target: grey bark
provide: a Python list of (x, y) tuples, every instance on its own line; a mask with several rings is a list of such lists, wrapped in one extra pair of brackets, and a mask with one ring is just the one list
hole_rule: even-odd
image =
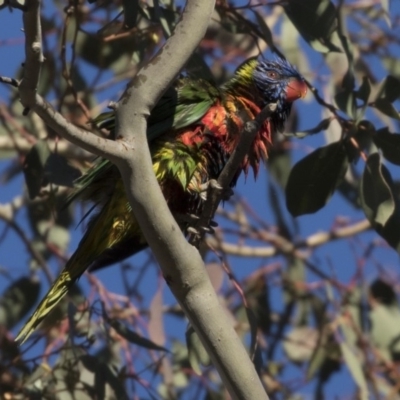
[(154, 175), (146, 136), (147, 118), (156, 102), (179, 72), (204, 35), (214, 7), (214, 0), (188, 0), (184, 12), (173, 34), (162, 49), (147, 66), (141, 69), (129, 85), (117, 105), (116, 114), (117, 120), (116, 141), (101, 139), (90, 132), (72, 125), (36, 92), (40, 73), (40, 66), (43, 61), (41, 46), (40, 5), (38, 0), (28, 0), (24, 20), (26, 43), (26, 62), (20, 88), (20, 95), (22, 104), (39, 115), (53, 129), (61, 136), (89, 151), (109, 159), (116, 164), (121, 173), (132, 209), (171, 289), (208, 352), (226, 387), (234, 399), (262, 400), (268, 398), (250, 359), (230, 320), (221, 306), (204, 267), (204, 263), (197, 249), (187, 242), (170, 212)]

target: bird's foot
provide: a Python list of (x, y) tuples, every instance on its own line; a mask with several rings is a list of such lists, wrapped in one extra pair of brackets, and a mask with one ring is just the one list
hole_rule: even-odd
[(199, 194), (202, 200), (206, 201), (209, 190), (213, 190), (220, 191), (222, 200), (227, 202), (234, 193), (233, 191), (230, 187), (228, 188), (224, 188), (214, 179), (212, 179), (200, 185), (199, 190)]
[(198, 222), (200, 219), (200, 217), (194, 214), (180, 214), (175, 217), (179, 220), (188, 224), (188, 226), (186, 229), (187, 233), (190, 234), (197, 236), (201, 236), (205, 233), (209, 233), (212, 234), (215, 232), (214, 228), (218, 226), (218, 223), (213, 220), (211, 220), (208, 226), (198, 226)]

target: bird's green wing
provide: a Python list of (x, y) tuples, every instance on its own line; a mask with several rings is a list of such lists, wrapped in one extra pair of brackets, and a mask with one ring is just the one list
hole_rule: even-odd
[(97, 183), (103, 183), (103, 191), (105, 184), (109, 179), (108, 175), (117, 174), (119, 171), (112, 171), (115, 169), (113, 164), (109, 161), (105, 159), (98, 158), (95, 163), (87, 172), (77, 179), (74, 183), (74, 190), (67, 198), (64, 207), (66, 207), (78, 198), (85, 200), (91, 200), (97, 203), (96, 197)]
[[(208, 81), (200, 79), (195, 80), (190, 78), (181, 78), (171, 87), (166, 92), (161, 98), (152, 111), (148, 121), (148, 128), (147, 135), (150, 142), (171, 129), (179, 129), (188, 126), (202, 118), (207, 111), (220, 96), (220, 91), (215, 85)], [(115, 121), (114, 112), (110, 111), (101, 114), (92, 121), (101, 129), (105, 128), (112, 131), (115, 127)]]
[[(166, 91), (152, 111), (148, 121), (148, 129), (147, 134), (149, 143), (166, 132), (186, 127), (200, 120), (220, 96), (220, 92), (218, 88), (210, 82), (205, 80), (196, 80), (188, 78), (181, 78), (170, 88)], [(110, 175), (118, 173), (110, 162), (104, 159), (99, 159), (91, 169), (90, 169), (76, 181), (76, 190), (67, 198), (67, 205), (79, 197), (93, 200), (94, 193), (97, 189), (97, 183), (104, 185), (105, 181), (110, 178)], [(92, 121), (101, 129), (105, 128), (111, 131), (115, 128), (115, 120), (114, 111), (109, 111), (101, 114)], [(114, 179), (118, 179), (117, 175)]]
[(205, 80), (195, 80), (188, 78), (180, 78), (176, 84), (167, 90), (152, 111), (148, 121), (148, 130), (147, 135), (150, 142), (164, 133), (172, 129), (179, 129), (190, 125), (200, 120), (220, 96), (220, 92), (218, 88), (210, 82)]

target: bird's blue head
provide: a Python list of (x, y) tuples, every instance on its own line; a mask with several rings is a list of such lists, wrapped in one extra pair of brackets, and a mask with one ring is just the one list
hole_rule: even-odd
[(253, 70), (252, 74), (255, 85), (259, 92), (263, 102), (262, 107), (271, 103), (277, 103), (277, 108), (274, 117), (275, 126), (278, 131), (282, 131), (284, 123), (290, 113), (292, 102), (300, 98), (304, 98), (307, 92), (307, 86), (303, 78), (299, 73), (296, 68), (287, 61), (283, 59), (278, 59), (274, 61), (258, 61)]

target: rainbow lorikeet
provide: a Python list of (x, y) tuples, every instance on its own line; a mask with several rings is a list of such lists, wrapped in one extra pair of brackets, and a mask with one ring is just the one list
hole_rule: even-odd
[[(246, 122), (253, 119), (267, 104), (276, 103), (277, 107), (270, 119), (264, 122), (257, 135), (233, 182), (232, 187), (242, 171), (246, 174), (252, 169), (256, 178), (261, 162), (267, 158), (267, 150), (274, 132), (282, 131), (293, 101), (306, 95), (307, 87), (303, 78), (292, 65), (285, 60), (265, 61), (250, 59), (240, 66), (231, 79), (220, 88), (205, 80), (186, 78), (180, 78), (163, 96), (153, 110), (148, 120), (148, 137), (154, 171), (170, 209), (185, 233), (190, 224), (179, 216), (200, 213), (204, 202), (202, 192), (206, 183), (213, 179), (217, 179), (239, 139), (242, 128)], [(124, 191), (122, 180), (116, 167), (107, 160), (101, 160), (77, 181), (77, 188), (73, 196), (92, 201), (99, 210), (89, 223), (87, 229), (76, 250), (62, 272), (15, 340), (25, 341), (38, 325), (66, 294), (73, 284), (87, 269), (94, 270), (119, 261), (147, 247)], [(111, 111), (98, 117), (100, 127), (112, 130), (115, 122)]]

